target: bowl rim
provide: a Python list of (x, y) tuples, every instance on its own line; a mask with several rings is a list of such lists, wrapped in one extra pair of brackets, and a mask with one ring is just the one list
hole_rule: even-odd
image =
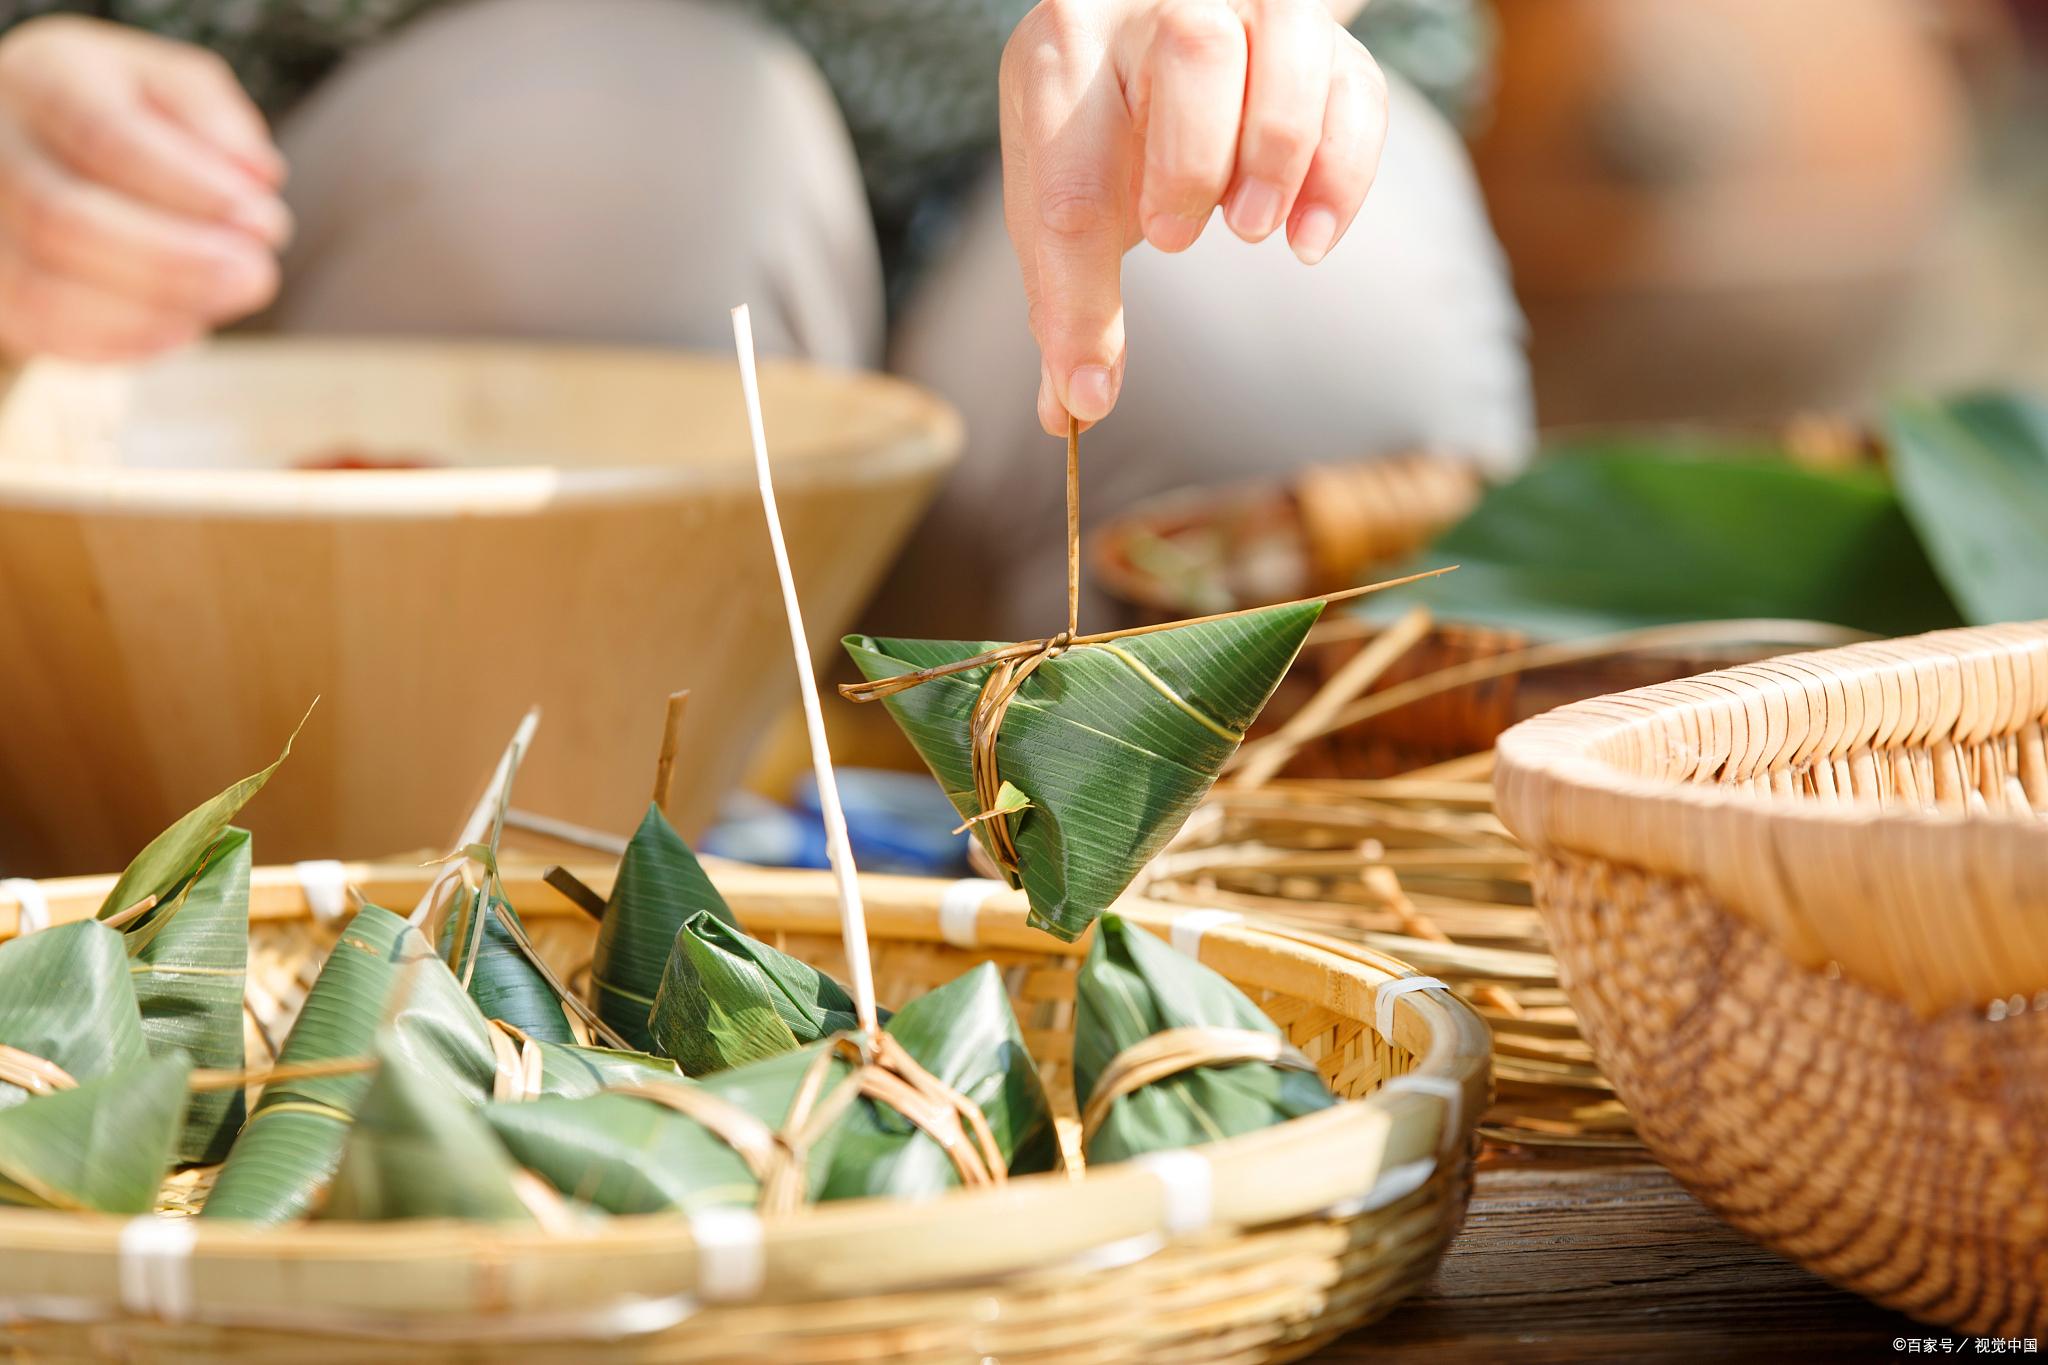
[[(750, 490), (756, 486), (751, 462), (736, 460), (725, 465), (567, 466), (496, 464), (391, 470), (160, 468), (120, 465), (46, 466), (0, 461), (0, 512), (17, 509), (122, 515), (405, 520), (526, 515), (544, 508), (622, 505), (655, 496)], [(337, 362), (373, 355), (384, 361), (447, 356), (468, 364), (562, 362), (580, 366), (617, 364), (668, 368), (706, 376), (730, 370), (738, 404), (737, 363), (714, 352), (654, 346), (412, 336), (224, 336), (137, 366), (87, 366), (53, 359), (36, 359), (11, 376), (0, 375), (0, 411), (16, 391), (44, 374), (105, 376), (117, 382), (155, 366)], [(779, 487), (827, 490), (938, 476), (955, 463), (966, 440), (963, 418), (946, 399), (904, 378), (880, 372), (785, 357), (763, 357), (759, 364), (767, 385), (794, 376), (860, 393), (900, 411), (903, 428), (884, 443), (860, 446), (863, 459), (851, 459), (855, 446), (832, 443), (799, 455), (776, 455), (772, 393), (767, 430)]]
[[(1953, 739), (1974, 743), (2048, 715), (2048, 620), (1954, 629), (1787, 655), (1563, 706), (1510, 728), (1498, 743), (1493, 787), (1502, 821), (1540, 857), (1585, 859), (1698, 884), (1807, 968), (1837, 967), (1847, 976), (1911, 1005), (1922, 1017), (2048, 987), (2048, 820), (1958, 810), (1880, 809), (1868, 803), (1795, 800), (1632, 770), (1608, 754), (1662, 738), (1674, 719), (1683, 731), (1681, 756), (1718, 766), (1741, 759), (1740, 779), (1788, 762)], [(1938, 902), (1942, 925), (1928, 927)]]
[[(1441, 983), (1382, 994), (1391, 982), (1424, 978), (1402, 962), (1362, 946), (1244, 924), (1238, 915), (1127, 899), (1117, 911), (1227, 974), (1258, 965), (1293, 982), (1320, 976), (1331, 1013), (1372, 1031), (1381, 1017), (1414, 1058), (1418, 1087), (1383, 1091), (1251, 1134), (1099, 1169), (1080, 1181), (1061, 1173), (1020, 1177), (1002, 1186), (911, 1202), (872, 1198), (817, 1206), (792, 1219), (753, 1220), (760, 1301), (850, 1298), (974, 1283), (993, 1293), (1002, 1277), (1102, 1259), (1101, 1270), (1146, 1257), (1177, 1240), (1318, 1215), (1342, 1219), (1393, 1208), (1433, 1181), (1456, 1178), (1491, 1090), (1491, 1037), (1482, 1020)], [(590, 1309), (588, 1286), (562, 1267), (601, 1259), (608, 1293), (625, 1306), (678, 1297), (719, 1302), (699, 1249), (710, 1225), (678, 1213), (612, 1217), (588, 1232), (565, 1234), (424, 1219), (402, 1227), (322, 1222), (267, 1229), (183, 1219), (180, 1276), (200, 1296), (191, 1320), (275, 1326), (276, 1263), (297, 1263), (303, 1300), (284, 1321), (351, 1312), (370, 1336), (380, 1313), (400, 1315), (397, 1332), (489, 1311), (560, 1315)], [(155, 1218), (0, 1209), (0, 1260), (14, 1260), (35, 1283), (7, 1303), (20, 1316), (123, 1316), (116, 1268), (137, 1226)], [(870, 931), (876, 938), (1079, 957), (1090, 939), (1067, 945), (1027, 926), (1024, 895), (991, 884), (862, 874)], [(436, 868), (389, 862), (254, 869), (250, 889), (251, 922), (320, 920), (337, 874), (373, 903), (408, 906), (427, 888)], [(754, 868), (712, 860), (713, 876), (742, 920), (758, 929), (837, 934), (839, 911), (829, 873)], [(117, 878), (97, 875), (38, 882), (52, 924), (91, 916)], [(543, 862), (506, 863), (506, 885), (525, 919), (583, 918), (539, 879)], [(1180, 1227), (1175, 1185), (1197, 1164), (1202, 1227)], [(21, 887), (0, 885), (0, 942), (19, 925)], [(602, 895), (616, 866), (594, 863), (570, 868)], [(947, 893), (957, 886), (975, 891), (971, 920)], [(319, 1268), (332, 1274), (322, 1303), (304, 1273)]]

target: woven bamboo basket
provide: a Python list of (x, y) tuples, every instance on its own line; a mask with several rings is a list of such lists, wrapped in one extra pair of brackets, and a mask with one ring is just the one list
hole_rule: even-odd
[(1567, 987), (1600, 1060), (1652, 1150), (1709, 1205), (1741, 1230), (1845, 1286), (1925, 1320), (1974, 1334), (2048, 1336), (2048, 681), (2048, 621), (1933, 634), (1779, 659), (1572, 706), (1512, 729), (1500, 742), (1496, 780), (1502, 818), (1534, 851), (1536, 892)]
[[(1444, 989), (1390, 986), (1412, 973), (1396, 960), (1263, 934), (1221, 916), (1134, 902), (1127, 915), (1231, 977), (1280, 1024), (1347, 1104), (1259, 1133), (1086, 1174), (1035, 1176), (923, 1203), (847, 1201), (760, 1223), (759, 1242), (734, 1245), (679, 1216), (615, 1218), (593, 1233), (562, 1236), (448, 1223), (312, 1224), (270, 1231), (191, 1222), (189, 1248), (164, 1255), (163, 1221), (0, 1210), (0, 1339), (31, 1355), (236, 1360), (517, 1358), (539, 1360), (1271, 1360), (1294, 1358), (1384, 1313), (1427, 1280), (1462, 1218), (1490, 1079), (1485, 1026)], [(989, 959), (1003, 967), (1030, 1047), (1065, 1106), (1063, 1138), (1073, 1134), (1067, 1048), (1081, 951), (1025, 927), (1023, 897), (985, 884), (864, 877), (879, 995), (897, 1002)], [(251, 1007), (271, 1038), (281, 1036), (339, 926), (331, 896), (309, 895), (293, 868), (259, 869), (252, 885)], [(721, 888), (750, 931), (831, 970), (843, 970), (837, 898), (823, 873), (720, 870)], [(507, 867), (507, 886), (541, 951), (572, 975), (588, 962), (596, 924), (525, 871)], [(370, 901), (411, 905), (430, 875), (413, 866), (351, 865), (345, 874)], [(43, 883), (53, 920), (92, 914), (109, 878)], [(15, 932), (17, 907), (0, 898), (0, 937)], [(189, 1206), (189, 1182), (173, 1181), (167, 1204)], [(572, 869), (602, 892), (609, 868)]]
[[(1481, 480), (1470, 464), (1444, 455), (1406, 454), (1367, 461), (1312, 467), (1291, 481), (1181, 492), (1141, 504), (1096, 532), (1089, 545), (1094, 580), (1133, 621), (1160, 621), (1299, 597), (1381, 577), (1468, 512), (1481, 493)], [(1482, 677), (1403, 705), (1397, 713), (1342, 727), (1298, 748), (1284, 771), (1294, 777), (1381, 778), (1487, 749), (1508, 725), (1570, 701), (1673, 678), (1757, 657), (1755, 648), (1694, 647), (1595, 650)], [(1440, 621), (1377, 678), (1379, 688), (1391, 689), (1440, 672), (1521, 654), (1532, 642), (1518, 631)], [(1332, 613), (1317, 629), (1253, 733), (1264, 734), (1296, 713), (1367, 646), (1375, 632), (1349, 613)]]

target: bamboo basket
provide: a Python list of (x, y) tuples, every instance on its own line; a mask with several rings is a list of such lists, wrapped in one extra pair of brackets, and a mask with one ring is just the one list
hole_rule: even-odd
[[(0, 868), (19, 876), (116, 866), (193, 803), (269, 760), (317, 695), (322, 709), (293, 756), (294, 779), (251, 813), (258, 844), (276, 858), (374, 856), (435, 841), (530, 703), (577, 742), (536, 753), (522, 776), (522, 802), (541, 813), (629, 829), (660, 718), (642, 704), (682, 683), (694, 692), (681, 763), (695, 775), (675, 814), (687, 831), (707, 821), (778, 708), (790, 698), (779, 634), (753, 628), (780, 600), (762, 529), (737, 374), (730, 360), (654, 350), (512, 344), (260, 338), (216, 343), (134, 369), (34, 363), (0, 389), (0, 659), (0, 717)], [(959, 418), (938, 399), (894, 379), (777, 361), (763, 367), (764, 400), (803, 597), (822, 641), (846, 629), (960, 448)], [(309, 473), (298, 462), (337, 456), (435, 466)]]
[[(1096, 531), (1088, 546), (1095, 581), (1135, 621), (1166, 620), (1299, 597), (1381, 577), (1463, 516), (1480, 497), (1481, 478), (1468, 463), (1446, 456), (1416, 453), (1308, 469), (1291, 482), (1181, 492), (1143, 503)], [(1298, 748), (1285, 774), (1305, 778), (1381, 778), (1484, 750), (1512, 723), (1571, 701), (1677, 677), (1757, 657), (1755, 648), (1698, 647), (1607, 652), (1483, 678), (1403, 706), (1394, 714), (1343, 727)], [(1371, 641), (1374, 632), (1351, 614), (1332, 614), (1318, 627), (1252, 733), (1265, 735), (1299, 710)], [(1378, 678), (1387, 690), (1437, 672), (1516, 654), (1532, 644), (1521, 632), (1441, 621)]]
[[(1384, 1313), (1427, 1280), (1463, 1216), (1490, 1077), (1485, 1026), (1445, 990), (1392, 985), (1413, 975), (1395, 959), (1275, 937), (1203, 913), (1133, 902), (1124, 913), (1234, 979), (1282, 1026), (1347, 1103), (1263, 1132), (1086, 1174), (1035, 1176), (923, 1203), (864, 1201), (828, 1204), (764, 1224), (752, 1251), (678, 1216), (615, 1218), (592, 1233), (558, 1236), (449, 1223), (313, 1224), (269, 1231), (175, 1221), (190, 1246), (165, 1254), (164, 1221), (0, 1210), (0, 1339), (30, 1355), (212, 1360), (409, 1359), (854, 1361), (858, 1360), (1290, 1360)], [(1081, 946), (1026, 929), (1022, 895), (986, 885), (871, 876), (863, 879), (880, 996), (899, 1001), (987, 959), (1002, 965), (1030, 1047), (1065, 1106), (1061, 1135), (1073, 1137), (1067, 1050)], [(258, 870), (252, 884), (251, 1005), (279, 1038), (338, 928), (338, 907), (287, 867)], [(720, 869), (720, 887), (749, 930), (832, 971), (843, 970), (838, 903), (826, 874)], [(507, 869), (506, 885), (541, 950), (572, 975), (588, 962), (596, 923), (545, 888), (531, 866)], [(432, 874), (406, 865), (351, 865), (345, 875), (369, 900), (410, 905)], [(44, 883), (53, 920), (89, 916), (111, 885), (103, 876)], [(0, 937), (16, 931), (17, 905), (0, 897)], [(572, 869), (602, 892), (609, 867)], [(167, 1188), (167, 1206), (190, 1206), (189, 1188)]]
[(1653, 1151), (1711, 1207), (1747, 1234), (1877, 1302), (1973, 1335), (2048, 1335), (2048, 682), (2048, 621), (1933, 634), (1779, 659), (1572, 706), (1512, 729), (1500, 742), (1496, 780), (1502, 818), (1534, 851), (1536, 893), (1570, 993), (1601, 1062)]

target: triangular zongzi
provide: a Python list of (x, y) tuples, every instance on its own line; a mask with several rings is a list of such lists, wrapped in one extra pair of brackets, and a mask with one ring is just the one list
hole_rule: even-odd
[(649, 1021), (658, 1050), (680, 1063), (687, 1075), (701, 1076), (785, 1052), (857, 1026), (855, 1004), (841, 984), (802, 961), (754, 938), (707, 912), (699, 911), (677, 933)]
[[(1017, 795), (986, 813), (977, 794), (975, 715), (985, 687), (1005, 664), (994, 663), (943, 675), (885, 694), (885, 703), (952, 801), (1001, 864), (1006, 861), (988, 821), (1003, 821), (1016, 857), (1003, 871), (1029, 897), (1032, 923), (1072, 942), (1120, 894), (1193, 812), (1292, 662), (1323, 606), (1311, 600), (1063, 649), (1038, 661), (1000, 711), (992, 751), (995, 773)], [(905, 640), (850, 636), (845, 647), (871, 683), (960, 662), (1005, 647), (988, 643)]]
[(592, 1004), (600, 1018), (632, 1046), (645, 1052), (654, 1050), (649, 1017), (676, 934), (693, 914), (707, 912), (731, 925), (735, 918), (693, 854), (656, 805), (652, 804), (624, 852), (602, 922), (591, 967)]
[(0, 1112), (32, 1098), (31, 1088), (5, 1079), (16, 1067), (55, 1066), (70, 1080), (81, 1084), (142, 1063), (149, 1057), (126, 947), (120, 934), (95, 920), (62, 924), (0, 944), (0, 1047), (19, 1055), (0, 1054)]
[(488, 887), (478, 890), (458, 887), (440, 936), (440, 951), (458, 977), (469, 972), (468, 992), (486, 1019), (501, 1020), (544, 1042), (572, 1044), (576, 1037), (562, 1003), (546, 979), (527, 958), (500, 914), (519, 920), (510, 904)]
[(58, 1090), (0, 1110), (0, 1203), (137, 1215), (151, 1210), (171, 1161), (187, 1105), (188, 1060), (174, 1051), (154, 1059), (143, 1059), (70, 1088)]
[[(1077, 1099), (1086, 1119), (1092, 1107), (1101, 1109), (1100, 1119), (1084, 1138), (1084, 1155), (1091, 1164), (1114, 1162), (1149, 1152), (1182, 1148), (1260, 1129), (1328, 1107), (1336, 1102), (1319, 1075), (1290, 1047), (1280, 1029), (1229, 980), (1115, 914), (1104, 915), (1077, 982), (1073, 1066)], [(1194, 1063), (1116, 1096), (1097, 1096), (1121, 1056), (1172, 1031), (1184, 1042), (1180, 1053)], [(1264, 1044), (1271, 1060), (1241, 1059)], [(1216, 1061), (1198, 1061), (1207, 1047)]]

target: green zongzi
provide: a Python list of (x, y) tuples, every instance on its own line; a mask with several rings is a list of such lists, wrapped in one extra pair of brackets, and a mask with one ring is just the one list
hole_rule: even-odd
[(1279, 1028), (1230, 981), (1117, 915), (1105, 915), (1078, 979), (1074, 1034), (1074, 1079), (1084, 1127), (1084, 1155), (1090, 1164), (1115, 1162), (1148, 1152), (1182, 1148), (1260, 1129), (1328, 1107), (1337, 1102), (1311, 1064), (1290, 1046)]
[(755, 939), (708, 912), (699, 911), (677, 933), (649, 1021), (658, 1050), (680, 1063), (687, 1074), (698, 1077), (785, 1052), (857, 1026), (854, 1003), (841, 984), (800, 960)]
[(149, 1055), (126, 948), (119, 932), (88, 919), (56, 926), (0, 944), (0, 1113), (54, 1084), (82, 1083), (141, 1064)]
[(737, 922), (691, 850), (665, 818), (658, 805), (652, 805), (625, 849), (603, 919), (591, 968), (592, 1003), (599, 1017), (635, 1049), (653, 1051), (649, 1019), (675, 937), (686, 921), (702, 911), (730, 924)]
[(187, 1105), (188, 1060), (174, 1051), (154, 1059), (145, 1058), (70, 1088), (56, 1090), (0, 1110), (0, 1204), (133, 1214), (150, 1211), (174, 1153)]
[[(1010, 882), (1028, 893), (1033, 924), (1071, 942), (1119, 895), (1192, 813), (1296, 656), (1323, 604), (1312, 600), (1117, 638), (1031, 646), (848, 637), (845, 646), (873, 687), (849, 689), (849, 695), (880, 697)], [(962, 670), (961, 665), (989, 654), (1001, 656)]]

